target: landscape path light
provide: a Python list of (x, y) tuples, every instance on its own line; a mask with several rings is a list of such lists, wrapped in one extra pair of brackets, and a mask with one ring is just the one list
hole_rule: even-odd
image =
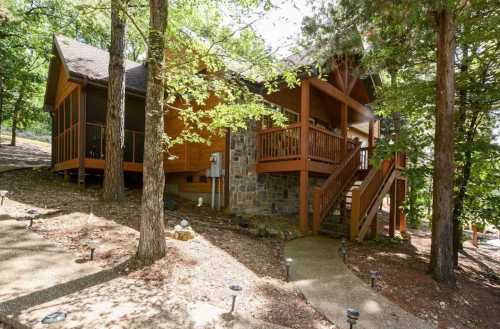
[(92, 240), (88, 240), (83, 243), (89, 248), (90, 248), (90, 261), (93, 261), (94, 259), (94, 254), (95, 250), (97, 247), (97, 242)]
[(0, 206), (3, 206), (4, 202), (4, 200), (6, 197), (8, 193), (8, 191), (6, 190), (0, 190), (0, 196), (1, 200), (0, 202)]
[(375, 288), (376, 283), (376, 279), (380, 277), (380, 273), (379, 271), (371, 270), (373, 271), (369, 271), (371, 282), (371, 287), (374, 288)]
[(234, 284), (236, 285), (232, 285), (229, 287), (231, 291), (232, 289), (232, 300), (231, 309), (229, 313), (231, 314), (234, 312), (235, 308), (237, 294), (241, 292), (242, 291), (242, 287), (240, 285)]
[(357, 310), (353, 308), (349, 308), (348, 310), (347, 308), (347, 321), (349, 324), (349, 328), (352, 329), (354, 328), (354, 326), (359, 318), (360, 316), (360, 312)]
[(290, 282), (290, 270), (293, 260), (292, 258), (285, 258), (286, 277), (286, 281), (289, 282)]
[(346, 263), (347, 247), (346, 243), (346, 239), (344, 237), (341, 241), (341, 245), (338, 251), (339, 256), (341, 256), (344, 263)]
[(27, 211), (28, 215), (27, 217), (28, 217), (30, 221), (28, 228), (32, 228), (33, 224), (33, 220), (37, 217), (38, 214), (36, 210), (32, 209), (31, 209)]

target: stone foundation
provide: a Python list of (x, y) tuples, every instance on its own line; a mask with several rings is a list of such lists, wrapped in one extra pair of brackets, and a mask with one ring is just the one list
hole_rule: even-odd
[[(230, 170), (229, 175), (230, 193), (230, 203), (231, 211), (238, 214), (247, 214), (270, 215), (276, 214), (281, 215), (297, 214), (299, 203), (299, 182), (298, 173), (282, 174), (257, 174), (255, 170), (256, 160), (256, 126), (253, 122), (246, 130), (232, 131), (230, 139)], [(311, 187), (320, 185), (324, 180), (312, 177), (309, 179)], [(310, 208), (311, 206), (311, 195), (312, 187), (309, 190)]]

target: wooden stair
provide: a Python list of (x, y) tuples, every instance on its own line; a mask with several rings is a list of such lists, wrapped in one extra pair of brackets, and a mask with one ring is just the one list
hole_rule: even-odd
[(321, 226), (326, 217), (331, 213), (337, 203), (341, 202), (345, 202), (345, 198), (343, 197), (346, 193), (346, 189), (350, 188), (356, 176), (360, 161), (360, 144), (357, 142), (347, 155), (335, 170), (328, 178), (321, 187), (316, 187), (313, 191), (313, 220), (312, 225), (314, 234), (318, 234)]
[(366, 235), (370, 227), (372, 222), (376, 215), (385, 195), (389, 190), (396, 178), (397, 172), (395, 165), (394, 158), (383, 162), (381, 166), (372, 168), (366, 176), (361, 185), (352, 190), (352, 205), (350, 225), (350, 236), (351, 240), (362, 241)]

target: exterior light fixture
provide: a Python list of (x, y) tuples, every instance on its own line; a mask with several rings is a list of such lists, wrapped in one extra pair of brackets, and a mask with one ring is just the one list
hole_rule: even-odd
[(94, 259), (94, 254), (95, 250), (97, 247), (97, 242), (92, 240), (88, 240), (83, 243), (89, 248), (90, 248), (90, 261), (93, 261)]
[(291, 265), (293, 261), (293, 259), (291, 258), (285, 258), (286, 277), (286, 281), (289, 282), (290, 282), (290, 271)]
[(380, 273), (381, 272), (372, 270), (373, 271), (369, 271), (369, 273), (371, 281), (371, 287), (375, 289), (376, 279), (380, 277)]
[(27, 217), (28, 217), (30, 221), (28, 228), (32, 228), (33, 225), (33, 221), (37, 215), (37, 211), (33, 209), (31, 209), (27, 211), (28, 215)]
[(349, 328), (352, 329), (354, 328), (354, 326), (359, 318), (360, 316), (360, 312), (357, 310), (352, 308), (348, 308), (350, 309), (347, 309), (347, 321), (349, 324)]
[(0, 206), (3, 206), (4, 202), (4, 200), (6, 197), (8, 193), (8, 191), (6, 190), (0, 190), (0, 196), (1, 200), (0, 202)]
[(242, 287), (239, 285), (232, 285), (229, 287), (231, 291), (232, 289), (232, 300), (231, 309), (229, 313), (230, 314), (232, 314), (234, 312), (235, 308), (236, 298), (238, 293), (242, 291)]

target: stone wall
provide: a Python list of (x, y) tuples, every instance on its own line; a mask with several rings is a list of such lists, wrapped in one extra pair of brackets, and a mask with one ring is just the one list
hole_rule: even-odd
[[(230, 168), (229, 172), (230, 196), (230, 207), (232, 212), (240, 214), (251, 214), (270, 215), (274, 214), (283, 215), (297, 214), (299, 201), (298, 197), (299, 185), (298, 173), (282, 174), (257, 174), (255, 170), (256, 160), (256, 126), (253, 122), (246, 130), (232, 131), (230, 138)], [(310, 177), (310, 186), (316, 186), (324, 180)]]

